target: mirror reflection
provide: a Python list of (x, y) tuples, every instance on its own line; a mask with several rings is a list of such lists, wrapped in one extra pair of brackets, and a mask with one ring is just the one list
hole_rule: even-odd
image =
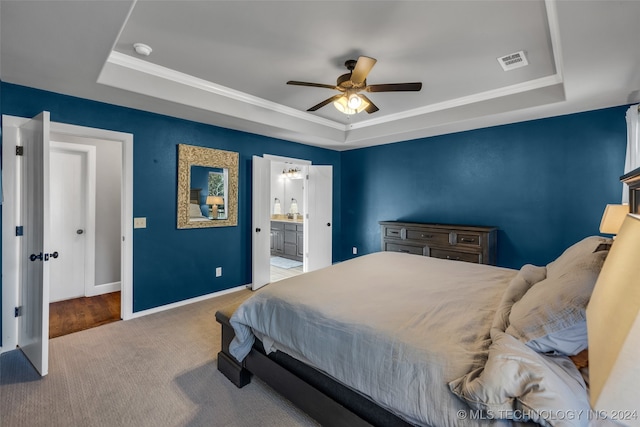
[(191, 169), (190, 194), (190, 221), (224, 220), (228, 218), (227, 211), (226, 200), (228, 177), (228, 168), (216, 168), (193, 165)]
[(303, 210), (303, 186), (305, 173), (304, 169), (304, 165), (297, 165), (290, 163), (271, 161), (271, 220), (284, 219), (302, 221), (304, 213)]
[(190, 228), (232, 226), (237, 225), (238, 162), (238, 153), (201, 147), (178, 144), (178, 228)]

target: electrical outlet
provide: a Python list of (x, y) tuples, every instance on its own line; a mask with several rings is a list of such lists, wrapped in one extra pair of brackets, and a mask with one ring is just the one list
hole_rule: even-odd
[(357, 253), (357, 247), (354, 246), (352, 249), (352, 254), (356, 255)]
[(146, 228), (146, 217), (136, 217), (138, 218), (134, 218), (134, 228)]
[(215, 271), (216, 277), (221, 277), (222, 275), (222, 267), (217, 267)]

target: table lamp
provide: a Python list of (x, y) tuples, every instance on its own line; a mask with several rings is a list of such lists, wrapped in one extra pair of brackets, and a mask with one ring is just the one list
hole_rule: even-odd
[[(626, 215), (600, 273), (586, 311), (588, 334), (589, 359), (590, 398), (592, 408), (598, 414), (606, 414), (611, 417), (640, 410), (637, 387), (640, 381), (640, 216), (633, 214)], [(640, 416), (619, 419), (625, 425), (640, 426)]]
[[(207, 195), (206, 204), (210, 206), (210, 210), (209, 215), (210, 218), (217, 218), (218, 205), (223, 205), (224, 203), (224, 199), (220, 196), (208, 196)], [(217, 213), (214, 217), (213, 212)]]
[(601, 220), (599, 231), (604, 234), (617, 234), (626, 216), (629, 212), (629, 205), (619, 204), (607, 204)]

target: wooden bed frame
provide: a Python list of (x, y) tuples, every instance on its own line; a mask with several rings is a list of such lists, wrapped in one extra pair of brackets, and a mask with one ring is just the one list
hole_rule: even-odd
[[(407, 422), (369, 400), (318, 371), (278, 351), (267, 356), (259, 340), (242, 363), (238, 363), (229, 352), (229, 345), (235, 334), (228, 320), (238, 306), (231, 306), (216, 312), (216, 319), (222, 326), (222, 348), (218, 355), (218, 369), (239, 388), (249, 384), (253, 374), (321, 424), (339, 427), (382, 426), (411, 426)], [(629, 185), (630, 213), (640, 213), (640, 168), (623, 175), (620, 180)]]
[(239, 388), (249, 384), (253, 374), (307, 414), (323, 425), (339, 427), (391, 426), (398, 427), (409, 427), (409, 424), (392, 413), (376, 405), (371, 401), (318, 371), (278, 351), (266, 356), (261, 343), (258, 340), (248, 355), (241, 364), (229, 354), (229, 345), (235, 334), (228, 320), (238, 306), (231, 306), (216, 312), (216, 319), (222, 326), (222, 348), (218, 355), (218, 370)]

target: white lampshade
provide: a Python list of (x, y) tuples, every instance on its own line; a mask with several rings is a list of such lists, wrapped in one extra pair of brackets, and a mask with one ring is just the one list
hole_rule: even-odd
[[(626, 216), (602, 268), (586, 311), (588, 332), (590, 395), (592, 408), (597, 411), (605, 411), (610, 415), (639, 410), (637, 390), (640, 379), (640, 216), (631, 214)], [(625, 425), (640, 426), (640, 418), (622, 420)]]
[(608, 234), (617, 234), (621, 226), (624, 219), (629, 212), (629, 205), (608, 204), (605, 208), (601, 221), (600, 227), (599, 229), (601, 233)]

